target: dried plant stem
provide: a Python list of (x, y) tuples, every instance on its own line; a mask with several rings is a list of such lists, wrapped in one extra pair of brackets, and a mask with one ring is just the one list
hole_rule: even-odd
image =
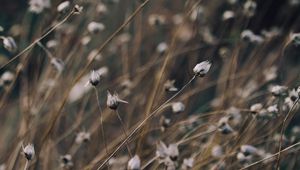
[(280, 136), (279, 147), (279, 151), (276, 164), (276, 169), (279, 170), (280, 163), (280, 159), (282, 146), (283, 137), (285, 129), (286, 123), (291, 114), (294, 109), (296, 105), (299, 101), (299, 96), (296, 101), (294, 103), (289, 111), (285, 117), (282, 124)]
[(133, 129), (126, 139), (124, 139), (122, 143), (120, 143), (117, 147), (109, 156), (97, 169), (98, 170), (102, 168), (114, 155), (117, 152), (123, 147), (126, 143), (136, 132), (142, 128), (145, 123), (149, 120), (167, 104), (183, 91), (196, 77), (197, 76), (193, 76), (181, 89), (167, 100), (151, 113), (144, 119), (139, 123), (135, 129)]
[[(97, 104), (100, 112), (100, 122), (101, 132), (104, 143), (106, 154), (108, 154), (107, 142), (105, 136), (104, 128), (103, 123), (103, 113), (101, 107), (99, 98), (98, 91), (96, 87), (94, 87), (96, 95), (97, 100)], [(109, 166), (108, 163), (107, 166)]]
[[(127, 134), (124, 122), (123, 122), (121, 117), (118, 111), (119, 110), (115, 110), (115, 112), (121, 124), (122, 130), (124, 134), (126, 137), (127, 139), (128, 135), (129, 134)], [(132, 153), (131, 153), (128, 141), (127, 140), (126, 145), (130, 158), (132, 158)]]
[(24, 167), (24, 170), (27, 170), (29, 161), (27, 159)]
[(241, 170), (249, 169), (251, 167), (259, 164), (276, 156), (281, 154), (281, 153), (289, 150), (299, 145), (300, 145), (300, 142), (298, 142), (290, 146), (285, 148), (286, 149), (281, 150), (278, 152), (272, 155), (260, 160), (253, 163), (247, 166), (240, 169)]
[(146, 161), (145, 165), (142, 166), (141, 169), (142, 170), (146, 168), (158, 158), (158, 156), (156, 156), (154, 157), (147, 162)]
[(29, 45), (24, 49), (12, 58), (3, 65), (0, 67), (0, 71), (1, 70), (8, 65), (18, 58), (26, 52), (33, 47), (39, 42), (52, 32), (57, 28), (68, 20), (74, 13), (74, 11), (75, 13), (74, 8), (64, 19), (55, 25), (40, 37), (39, 38), (35, 40)]
[(46, 53), (48, 58), (49, 57), (50, 59), (54, 58), (54, 56), (41, 42), (37, 42), (38, 47), (39, 45)]

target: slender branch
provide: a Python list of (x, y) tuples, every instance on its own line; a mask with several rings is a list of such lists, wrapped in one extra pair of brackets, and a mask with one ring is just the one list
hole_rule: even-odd
[[(127, 139), (128, 135), (129, 134), (127, 134), (124, 122), (123, 122), (121, 117), (118, 111), (119, 110), (115, 110), (116, 113), (119, 120), (120, 121), (123, 132), (125, 135)], [(130, 158), (132, 158), (132, 153), (131, 153), (128, 141), (127, 140), (126, 145)]]

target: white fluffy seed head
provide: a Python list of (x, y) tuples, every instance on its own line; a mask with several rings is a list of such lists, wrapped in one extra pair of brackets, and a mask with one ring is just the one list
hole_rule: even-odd
[(204, 77), (208, 72), (210, 69), (212, 64), (210, 64), (212, 63), (208, 61), (204, 61), (200, 63), (199, 63), (193, 68), (193, 72), (194, 72), (196, 76)]

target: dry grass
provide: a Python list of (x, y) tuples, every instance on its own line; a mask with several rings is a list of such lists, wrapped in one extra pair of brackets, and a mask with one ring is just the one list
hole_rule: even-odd
[[(32, 12), (33, 5), (15, 14), (12, 25), (4, 23), (4, 31), (0, 32), (1, 46), (0, 55), (0, 128), (2, 133), (0, 139), (0, 169), (129, 169), (135, 167), (139, 169), (210, 169), (214, 170), (233, 169), (300, 169), (299, 158), (300, 132), (298, 111), (299, 105), (299, 54), (300, 33), (298, 35), (300, 2), (296, 0), (283, 2), (270, 0), (260, 1), (243, 0), (239, 1), (197, 0), (146, 0), (140, 1), (118, 0), (96, 0), (74, 1), (62, 12), (57, 12), (57, 7), (62, 1), (54, 0), (39, 13)], [(212, 66), (206, 70), (197, 70), (195, 65), (204, 61), (212, 62)], [(29, 152), (25, 148), (27, 144), (34, 144), (35, 154), (31, 160), (24, 152)], [(107, 103), (107, 91), (113, 94)], [(12, 36), (16, 43), (11, 42), (8, 36)]]

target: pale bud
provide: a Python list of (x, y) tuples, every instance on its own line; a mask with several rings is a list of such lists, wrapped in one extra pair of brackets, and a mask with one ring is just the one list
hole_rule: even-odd
[(141, 168), (141, 161), (138, 155), (136, 155), (128, 161), (128, 170), (140, 170)]
[(93, 70), (91, 73), (89, 80), (89, 82), (92, 86), (96, 86), (100, 83), (101, 75), (97, 72)]
[(12, 37), (1, 37), (3, 41), (4, 48), (8, 50), (10, 52), (15, 52), (17, 50), (17, 46), (16, 43)]
[(35, 155), (35, 153), (34, 146), (31, 144), (29, 144), (25, 146), (25, 149), (23, 146), (23, 152), (25, 156), (25, 158), (29, 161), (33, 159)]
[(87, 27), (88, 31), (91, 33), (96, 34), (104, 30), (105, 28), (105, 27), (103, 23), (94, 22), (90, 22)]
[(64, 12), (70, 8), (70, 1), (65, 1), (61, 3), (57, 6), (57, 11), (60, 12)]
[(204, 61), (200, 63), (199, 63), (193, 68), (193, 72), (194, 72), (196, 76), (204, 77), (210, 69), (210, 68), (212, 64), (208, 61)]
[(107, 99), (107, 105), (110, 109), (115, 110), (117, 109), (120, 103), (123, 103), (128, 104), (128, 102), (120, 99), (118, 95), (116, 93), (112, 95), (108, 90)]

